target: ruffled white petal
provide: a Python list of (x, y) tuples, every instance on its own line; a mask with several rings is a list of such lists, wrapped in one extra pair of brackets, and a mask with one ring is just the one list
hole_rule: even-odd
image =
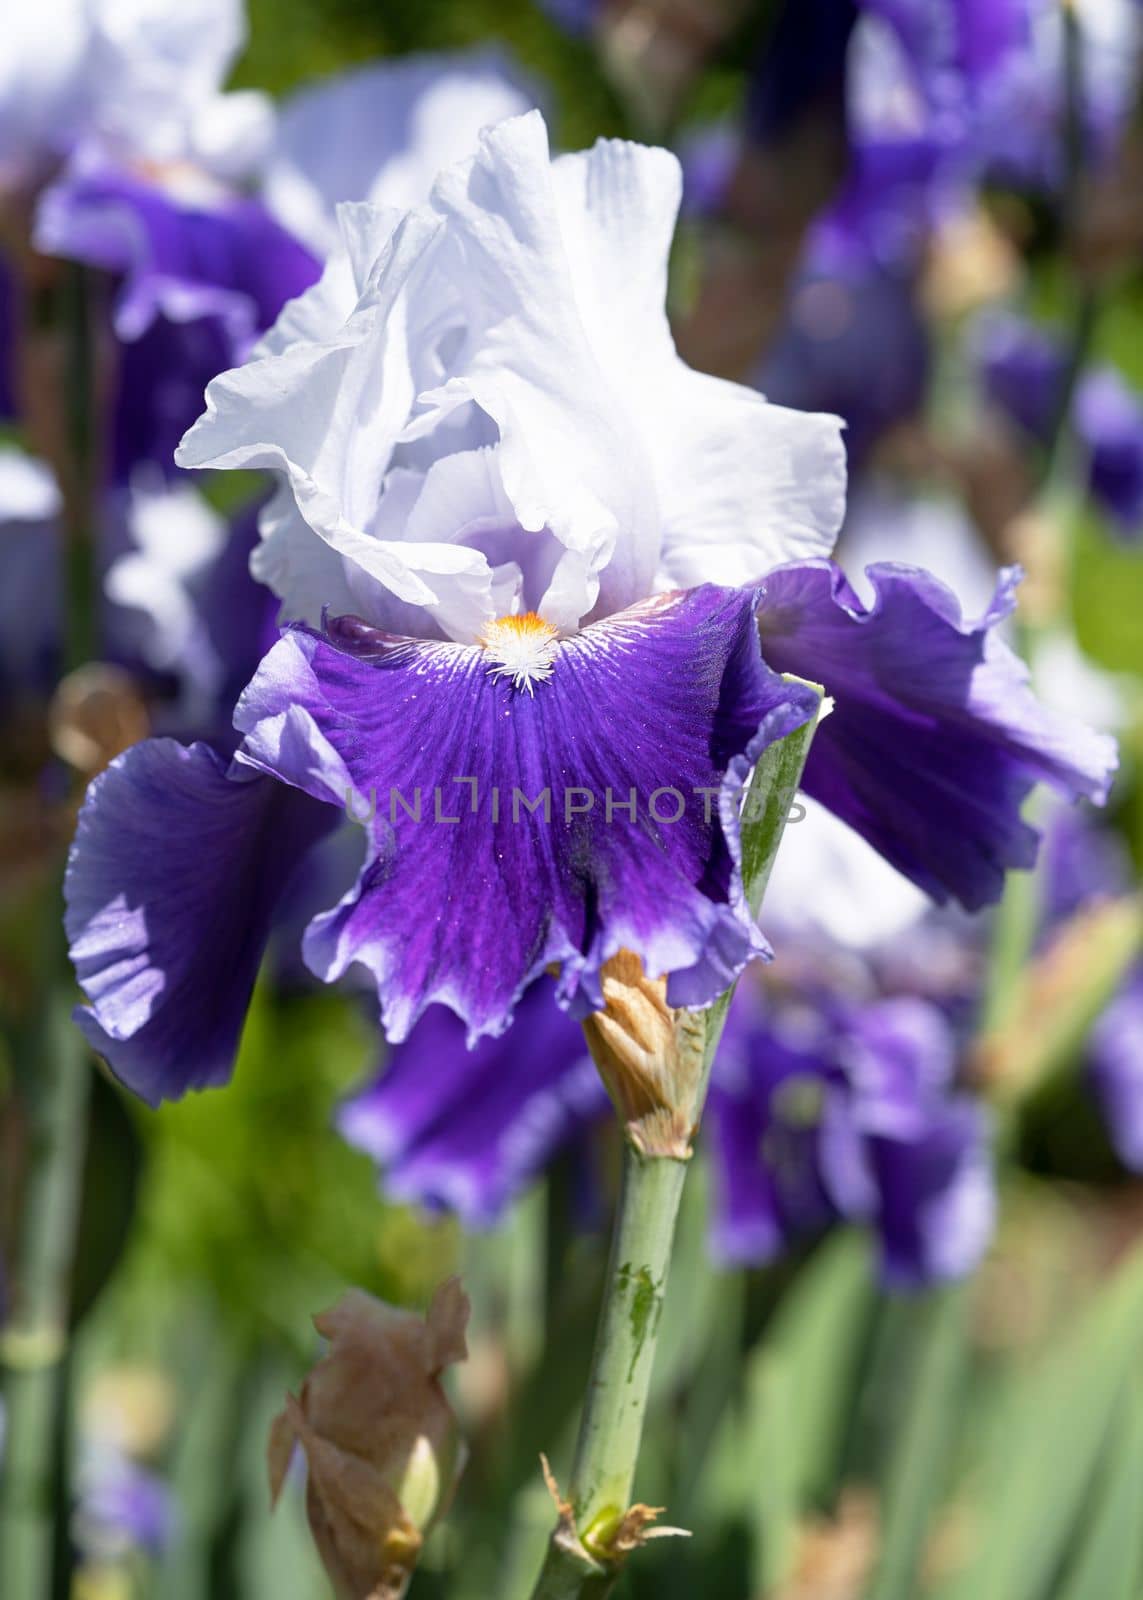
[[(248, 366), (211, 384), (206, 414), (184, 439), (177, 458), (182, 466), (269, 467), (287, 480), (297, 516), (276, 500), (253, 569), (283, 597), (288, 613), (313, 619), (347, 599), (378, 628), (469, 641), (497, 614), (535, 609), (563, 635), (667, 587), (753, 582), (784, 561), (829, 553), (843, 511), (845, 468), (838, 420), (771, 407), (755, 392), (692, 372), (677, 356), (665, 311), (668, 258), (680, 194), (679, 164), (668, 152), (612, 141), (552, 163), (543, 118), (533, 111), (484, 131), (476, 156), (440, 174), (427, 206), (396, 215), (362, 203), (339, 208), (342, 244), (318, 285), (287, 308)], [(302, 550), (308, 528), (327, 549), (326, 557)]]
[(586, 608), (619, 609), (648, 592), (658, 550), (660, 516), (652, 470), (640, 435), (593, 342), (577, 296), (573, 257), (565, 237), (542, 116), (534, 112), (486, 131), (474, 161), (441, 174), (431, 203), (448, 221), (449, 270), (469, 284), (465, 345), (444, 388), (423, 398), (436, 416), (472, 398), (499, 426), (501, 475), (521, 527), (533, 533), (548, 527), (562, 543), (585, 558), (592, 576), (581, 599)]

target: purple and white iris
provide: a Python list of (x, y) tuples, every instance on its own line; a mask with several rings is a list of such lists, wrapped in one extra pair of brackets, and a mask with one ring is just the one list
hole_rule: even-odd
[(1012, 575), (980, 625), (964, 624), (952, 594), (928, 574), (895, 565), (874, 570), (875, 604), (863, 607), (828, 558), (844, 505), (844, 458), (837, 419), (780, 409), (750, 390), (690, 371), (677, 357), (662, 307), (681, 175), (668, 153), (611, 141), (552, 162), (539, 113), (487, 130), (475, 157), (442, 173), (427, 204), (402, 214), (356, 204), (340, 212), (346, 247), (313, 290), (290, 305), (249, 364), (216, 380), (179, 456), (182, 466), (266, 467), (280, 476), (254, 563), (296, 622), (268, 654), (235, 710), (242, 741), (229, 765), (210, 748), (152, 741), (125, 754), (89, 791), (70, 867), (68, 919), (76, 965), (92, 1006), (80, 1016), (87, 1035), (129, 1085), (153, 1100), (226, 1078), (275, 905), (304, 848), (333, 827), (347, 802), (364, 821), (365, 861), (354, 889), (308, 926), (305, 960), (326, 981), (359, 964), (373, 977), (388, 1037), (400, 1041), (430, 1003), (449, 1005), (474, 1040), (503, 1030), (529, 984), (555, 966), (559, 1002), (579, 1017), (601, 1004), (601, 968), (623, 947), (636, 952), (676, 1005), (706, 1006), (767, 946), (744, 901), (739, 868), (740, 788), (759, 752), (813, 715), (817, 696), (785, 672), (822, 683), (837, 702), (816, 743), (805, 783), (930, 892), (977, 905), (998, 894), (1006, 867), (1030, 863), (1036, 843), (1018, 808), (1035, 781), (1100, 799), (1115, 763), (1112, 741), (1043, 713), (992, 626), (1011, 607)]

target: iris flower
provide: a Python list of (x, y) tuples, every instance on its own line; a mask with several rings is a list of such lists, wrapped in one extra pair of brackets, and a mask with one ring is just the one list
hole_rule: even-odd
[(426, 205), (401, 214), (357, 204), (341, 211), (346, 252), (283, 316), (248, 364), (216, 379), (178, 457), (183, 467), (268, 468), (280, 478), (253, 562), (290, 621), (236, 706), (239, 745), (230, 763), (208, 746), (150, 740), (127, 753), (93, 785), (80, 822), (67, 883), (73, 958), (91, 1003), (80, 1023), (123, 1080), (152, 1101), (226, 1079), (274, 910), (302, 854), (350, 808), (363, 820), (365, 860), (354, 888), (308, 926), (303, 955), (317, 976), (332, 981), (357, 963), (372, 977), (389, 1039), (401, 1040), (430, 1003), (449, 1005), (475, 1040), (502, 1030), (529, 984), (556, 968), (558, 1001), (578, 1017), (600, 1006), (602, 967), (622, 949), (635, 952), (675, 1006), (709, 1005), (767, 945), (744, 899), (740, 869), (741, 792), (758, 754), (816, 712), (815, 681), (837, 700), (815, 743), (804, 783), (931, 894), (977, 905), (999, 894), (1006, 868), (1032, 862), (1037, 838), (1018, 810), (1036, 780), (1100, 799), (1115, 763), (1112, 741), (1043, 712), (993, 626), (1012, 608), (1013, 574), (980, 624), (964, 623), (953, 594), (926, 573), (890, 564), (872, 569), (873, 605), (863, 605), (828, 558), (844, 507), (844, 455), (838, 419), (780, 409), (750, 390), (690, 371), (676, 355), (664, 311), (667, 261), (680, 190), (679, 164), (666, 152), (615, 141), (551, 161), (543, 119), (535, 111), (484, 132), (476, 156), (442, 173)]

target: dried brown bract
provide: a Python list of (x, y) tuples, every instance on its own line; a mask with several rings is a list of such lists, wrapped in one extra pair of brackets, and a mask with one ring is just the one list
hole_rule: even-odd
[(470, 1304), (455, 1277), (439, 1287), (425, 1317), (385, 1305), (360, 1290), (349, 1290), (331, 1309), (315, 1318), (315, 1326), (330, 1342), (329, 1351), (308, 1376), (297, 1399), (291, 1394), (271, 1430), (268, 1461), (272, 1499), (277, 1502), (295, 1445), (300, 1442), (308, 1464), (307, 1516), (318, 1551), (338, 1596), (346, 1600), (398, 1600), (405, 1591), (426, 1533), (447, 1507), (464, 1459), (455, 1416), (439, 1380), (446, 1367), (467, 1357), (465, 1334)]
[(644, 1155), (688, 1159), (704, 1065), (706, 1034), (703, 1014), (669, 1007), (666, 1002), (666, 981), (648, 979), (638, 955), (622, 950), (604, 966), (602, 981), (605, 1009), (590, 1016), (583, 1025), (592, 1055), (632, 1142)]

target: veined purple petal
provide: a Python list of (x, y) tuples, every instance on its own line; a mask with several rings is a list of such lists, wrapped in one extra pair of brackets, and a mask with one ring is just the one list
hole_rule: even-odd
[(780, 568), (765, 580), (759, 615), (765, 658), (772, 667), (821, 682), (837, 702), (815, 737), (805, 774), (804, 788), (862, 834), (883, 856), (940, 902), (952, 896), (972, 910), (999, 898), (1006, 870), (1034, 863), (1038, 835), (1019, 815), (1023, 801), (1037, 781), (1047, 783), (1066, 795), (1104, 801), (1116, 763), (1115, 741), (1044, 709), (1029, 690), (1026, 668), (993, 631), (1012, 608), (1016, 572), (1002, 574), (995, 601), (978, 625), (965, 623), (953, 592), (920, 569), (885, 563), (866, 569), (876, 598), (867, 610), (837, 567), (827, 561)]
[[(737, 796), (760, 750), (807, 720), (817, 702), (812, 692), (784, 682), (763, 665), (751, 619), (756, 593), (707, 587), (661, 597), (591, 626), (554, 647), (550, 677), (526, 692), (495, 673), (480, 647), (392, 638), (345, 618), (327, 636), (294, 629), (272, 650), (239, 705), (235, 723), (247, 736), (238, 758), (297, 787), (310, 788), (313, 763), (341, 762), (353, 804), (375, 797), (369, 859), (354, 892), (309, 928), (305, 959), (327, 981), (360, 961), (376, 980), (387, 1035), (401, 1041), (428, 1004), (441, 1001), (464, 1019), (472, 1039), (504, 1028), (521, 993), (547, 966), (561, 966), (560, 998), (577, 1016), (601, 1005), (600, 968), (622, 947), (638, 952), (653, 976), (668, 976), (671, 1004), (706, 1005), (766, 946), (744, 902), (739, 873)], [(291, 717), (301, 742), (288, 747), (281, 732)]]
[(275, 907), (301, 856), (338, 821), (339, 812), (291, 788), (246, 773), (244, 782), (228, 779), (225, 762), (206, 744), (185, 747), (167, 739), (146, 741), (125, 752), (91, 785), (82, 810), (65, 883), (70, 953), (90, 1004), (76, 1016), (87, 1038), (125, 1084), (151, 1104), (228, 1079)]
[(341, 1106), (337, 1126), (348, 1141), (370, 1154), (382, 1166), (384, 1190), (394, 1198), (455, 1211), (469, 1227), (491, 1225), (559, 1148), (605, 1113), (610, 1102), (578, 1026), (555, 1004), (552, 981), (542, 980), (526, 992), (510, 1030), (467, 1049), (464, 1024), (446, 1007), (430, 1007), (406, 1041), (396, 1047), (376, 1080)]

